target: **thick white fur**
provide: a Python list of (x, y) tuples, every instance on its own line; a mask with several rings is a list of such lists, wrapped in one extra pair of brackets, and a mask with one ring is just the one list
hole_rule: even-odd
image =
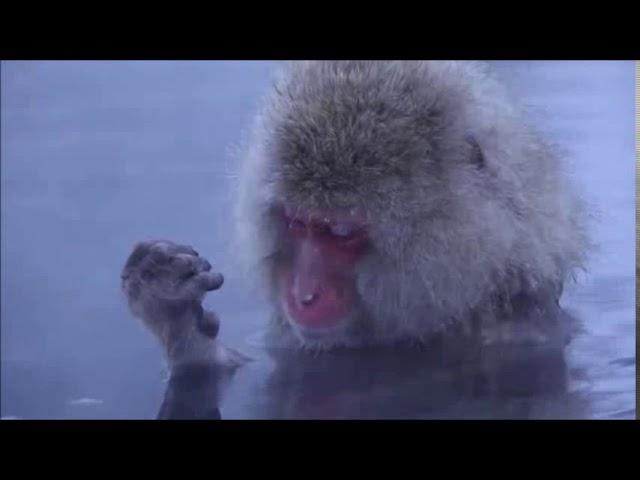
[[(498, 312), (497, 299), (509, 299), (518, 294), (545, 295), (549, 286), (559, 287), (583, 266), (588, 246), (582, 203), (561, 171), (560, 158), (531, 125), (525, 113), (481, 63), (456, 61), (291, 62), (258, 116), (240, 168), (237, 205), (238, 253), (249, 270), (261, 269), (264, 284), (272, 295), (276, 319), (282, 317), (274, 288), (272, 259), (280, 244), (279, 229), (269, 214), (271, 206), (286, 199), (305, 206), (340, 207), (358, 205), (366, 209), (372, 219), (374, 252), (359, 264), (357, 283), (369, 327), (365, 340), (352, 335), (331, 339), (318, 346), (353, 345), (391, 341), (402, 338), (425, 339), (480, 312)], [(483, 165), (472, 162), (471, 138), (482, 151)]]

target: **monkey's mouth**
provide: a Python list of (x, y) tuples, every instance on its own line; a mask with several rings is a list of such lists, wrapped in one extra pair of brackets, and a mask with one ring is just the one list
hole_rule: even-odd
[(324, 278), (305, 278), (304, 274), (286, 268), (281, 274), (280, 288), (282, 303), (288, 318), (295, 326), (311, 333), (328, 333), (334, 330), (344, 322), (351, 312), (354, 299), (354, 289), (348, 285), (345, 280)]

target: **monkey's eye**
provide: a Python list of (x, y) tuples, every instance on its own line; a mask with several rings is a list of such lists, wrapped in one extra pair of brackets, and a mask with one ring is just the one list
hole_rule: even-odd
[(346, 247), (365, 245), (367, 239), (366, 230), (354, 224), (339, 222), (330, 225), (328, 232), (331, 236), (334, 239), (342, 245)]
[(335, 223), (330, 226), (330, 231), (331, 235), (342, 238), (347, 238), (353, 235), (355, 229), (353, 226), (346, 223)]

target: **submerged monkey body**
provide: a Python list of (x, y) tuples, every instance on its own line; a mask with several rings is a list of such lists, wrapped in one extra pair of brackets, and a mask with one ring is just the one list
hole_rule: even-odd
[[(240, 170), (236, 216), (238, 229), (237, 249), (250, 273), (257, 271), (273, 306), (272, 342), (315, 350), (395, 344), (401, 342), (423, 343), (444, 332), (493, 332), (493, 338), (510, 339), (514, 326), (533, 325), (533, 334), (551, 324), (564, 283), (583, 265), (588, 244), (582, 205), (563, 174), (559, 158), (482, 64), (473, 62), (329, 61), (291, 63), (258, 115)], [(167, 317), (158, 316), (158, 300), (179, 289), (180, 305), (199, 305), (205, 292), (219, 286), (192, 256), (192, 275), (176, 275), (171, 266), (179, 245), (145, 243), (137, 257), (162, 250), (163, 261), (128, 262), (123, 286), (135, 313), (143, 318), (166, 346), (166, 331), (181, 331), (180, 351), (209, 324), (212, 339), (217, 334), (217, 319), (207, 311), (188, 327), (161, 328)], [(188, 361), (212, 361), (220, 356), (198, 353), (208, 343), (198, 339)], [(189, 287), (196, 277), (200, 283)]]

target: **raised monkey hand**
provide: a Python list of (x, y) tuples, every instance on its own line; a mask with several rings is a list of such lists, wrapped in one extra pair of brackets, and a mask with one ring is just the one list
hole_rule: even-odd
[(122, 288), (133, 314), (142, 320), (147, 327), (158, 337), (165, 349), (171, 366), (188, 363), (214, 363), (232, 366), (242, 363), (242, 358), (216, 346), (214, 341), (219, 331), (219, 320), (213, 312), (204, 310), (201, 304), (206, 293), (221, 287), (224, 279), (221, 274), (212, 272), (210, 263), (196, 252), (193, 248), (162, 240), (137, 243), (129, 257), (122, 272)]

